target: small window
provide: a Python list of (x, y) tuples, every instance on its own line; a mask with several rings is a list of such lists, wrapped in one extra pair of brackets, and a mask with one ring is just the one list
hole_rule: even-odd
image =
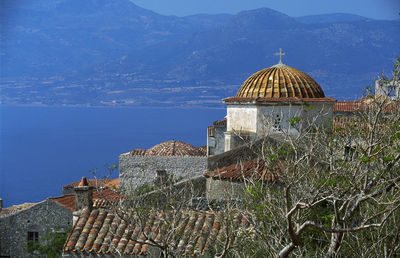
[(276, 130), (280, 131), (281, 129), (281, 119), (279, 115), (276, 115), (275, 120), (274, 118), (274, 123), (273, 128)]
[(28, 236), (27, 240), (29, 241), (38, 242), (39, 240), (39, 233), (37, 232), (28, 232)]

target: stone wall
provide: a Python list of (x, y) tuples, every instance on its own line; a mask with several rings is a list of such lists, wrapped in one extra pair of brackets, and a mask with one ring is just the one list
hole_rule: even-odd
[(145, 183), (152, 183), (155, 178), (157, 170), (165, 170), (169, 176), (173, 176), (174, 180), (189, 178), (201, 175), (206, 172), (207, 166), (207, 157), (203, 156), (150, 156), (128, 155), (121, 155), (119, 159), (119, 167), (120, 187), (122, 187), (126, 190), (134, 190), (136, 187)]
[(33, 206), (15, 213), (0, 217), (0, 257), (26, 257), (30, 256), (26, 253), (24, 248), (27, 244), (28, 232), (38, 232), (39, 239), (56, 227), (68, 229), (72, 227), (72, 212), (66, 208), (51, 200), (48, 199)]
[(208, 200), (229, 199), (239, 199), (243, 197), (245, 188), (245, 184), (242, 182), (237, 181), (222, 180), (210, 178), (207, 178), (206, 189), (206, 197)]

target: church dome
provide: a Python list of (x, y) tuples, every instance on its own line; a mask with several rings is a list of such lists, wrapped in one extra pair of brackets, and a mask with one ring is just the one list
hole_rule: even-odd
[(304, 98), (324, 98), (325, 96), (319, 84), (307, 74), (297, 69), (285, 65), (281, 63), (257, 72), (249, 77), (242, 85), (237, 93), (236, 97), (247, 98), (289, 98), (293, 97)]
[(175, 140), (171, 140), (156, 145), (146, 151), (145, 154), (147, 156), (204, 156), (203, 152), (197, 148), (187, 143)]

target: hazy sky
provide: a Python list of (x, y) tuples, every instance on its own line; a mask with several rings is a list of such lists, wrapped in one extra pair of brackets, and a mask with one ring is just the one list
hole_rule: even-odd
[(400, 10), (400, 0), (131, 0), (136, 4), (147, 9), (149, 9), (161, 14), (182, 16), (201, 13), (236, 13), (242, 10), (248, 10), (263, 7), (268, 7), (274, 9), (292, 16), (298, 16), (314, 14), (318, 14), (339, 12), (356, 14), (371, 18), (380, 19), (395, 19), (400, 18), (399, 14)]

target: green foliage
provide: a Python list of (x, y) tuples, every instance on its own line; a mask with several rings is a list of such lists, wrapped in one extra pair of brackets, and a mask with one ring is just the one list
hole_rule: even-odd
[(289, 124), (293, 127), (294, 127), (296, 126), (298, 122), (302, 120), (302, 117), (295, 116), (289, 119), (288, 120)]
[(40, 238), (40, 241), (36, 242), (37, 241), (29, 241), (25, 247), (28, 253), (33, 254), (40, 254), (50, 258), (55, 257), (60, 257), (62, 253), (63, 246), (68, 236), (70, 229), (57, 227)]

